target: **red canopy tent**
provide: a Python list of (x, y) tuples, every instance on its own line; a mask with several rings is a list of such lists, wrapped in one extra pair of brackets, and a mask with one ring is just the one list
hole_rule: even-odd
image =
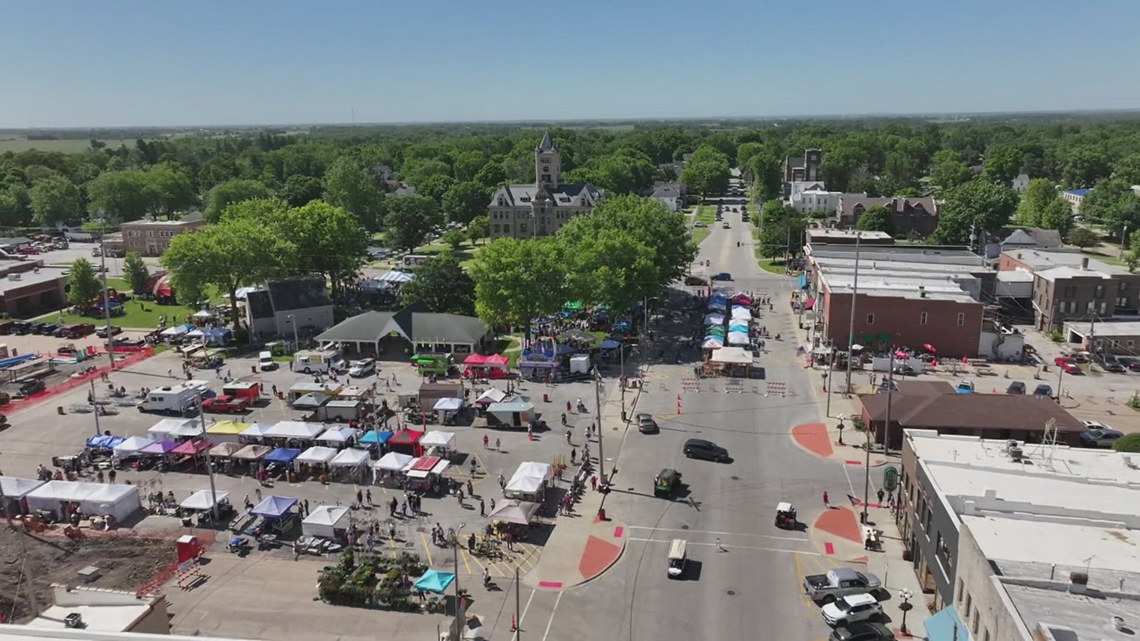
[(172, 286), (170, 283), (168, 274), (163, 274), (156, 279), (152, 291), (152, 295), (157, 299), (174, 297), (174, 291)]
[(423, 449), (419, 442), (426, 432), (407, 429), (402, 429), (394, 434), (387, 442), (389, 450), (398, 452), (414, 456), (421, 456)]
[(468, 366), (473, 366), (484, 365), (487, 361), (487, 357), (483, 355), (479, 354), (472, 354), (464, 360), (464, 364)]
[(463, 362), (467, 367), (465, 373), (466, 377), (493, 378), (498, 379), (507, 377), (509, 366), (509, 358), (505, 356), (498, 354), (487, 356), (476, 354), (472, 354)]
[(193, 456), (199, 454), (212, 447), (212, 445), (208, 440), (200, 439), (186, 440), (170, 451), (171, 454), (183, 456)]

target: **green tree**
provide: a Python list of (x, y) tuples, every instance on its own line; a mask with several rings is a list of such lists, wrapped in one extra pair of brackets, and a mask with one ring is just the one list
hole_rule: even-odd
[(508, 181), (508, 177), (501, 164), (497, 162), (491, 162), (483, 166), (476, 174), (473, 180), (488, 189), (494, 189), (504, 184)]
[(69, 275), (68, 301), (74, 305), (85, 305), (96, 301), (102, 289), (102, 285), (94, 267), (91, 262), (84, 258), (79, 258), (72, 263)]
[(35, 222), (42, 225), (54, 225), (76, 220), (82, 212), (81, 194), (77, 186), (67, 179), (61, 176), (54, 176), (37, 181), (29, 190), (30, 204)]
[(273, 191), (263, 183), (257, 180), (245, 179), (235, 179), (219, 183), (207, 192), (203, 214), (205, 220), (212, 223), (216, 223), (221, 219), (222, 213), (230, 205), (248, 200), (269, 199), (274, 197)]
[(1136, 453), (1140, 451), (1140, 433), (1131, 433), (1123, 436), (1116, 441), (1113, 445), (1113, 449), (1118, 452)]
[(785, 258), (798, 252), (802, 244), (802, 236), (806, 228), (806, 219), (792, 207), (784, 205), (779, 201), (768, 201), (760, 214), (758, 240), (760, 244), (760, 255), (766, 258)]
[(6, 189), (0, 189), (0, 225), (8, 227), (22, 227), (32, 224), (32, 214), (30, 198), (27, 188), (22, 184), (10, 184)]
[(443, 222), (435, 202), (426, 196), (418, 195), (391, 198), (388, 206), (389, 210), (384, 222), (388, 230), (390, 240), (395, 247), (410, 251), (421, 245), (432, 230)]
[(1061, 200), (1059, 193), (1052, 181), (1045, 179), (1033, 179), (1022, 194), (1017, 209), (1015, 220), (1019, 225), (1042, 227), (1042, 219), (1046, 206), (1056, 200)]
[(194, 233), (175, 235), (161, 259), (163, 266), (170, 271), (173, 284), (183, 300), (190, 300), (189, 292), (200, 294), (212, 286), (228, 295), (232, 312), (231, 319), (236, 332), (240, 327), (240, 310), (237, 299), (237, 291), (240, 287), (255, 285), (283, 274), (282, 260), (294, 252), (269, 225), (252, 217), (238, 215), (201, 228)]
[(1107, 153), (1098, 146), (1079, 146), (1062, 151), (1058, 155), (1058, 167), (1060, 171), (1061, 182), (1069, 188), (1089, 187), (1110, 176), (1111, 166)]
[(1100, 236), (1087, 227), (1079, 226), (1072, 229), (1068, 238), (1068, 243), (1082, 249), (1100, 244)]
[(478, 182), (471, 181), (456, 183), (451, 186), (443, 197), (441, 209), (449, 222), (458, 222), (466, 224), (481, 216), (485, 217), (491, 197), (491, 191)]
[(1047, 204), (1041, 213), (1039, 224), (1040, 228), (1057, 230), (1063, 237), (1067, 237), (1072, 229), (1074, 224), (1074, 217), (1071, 206), (1068, 202), (1058, 197)]
[(150, 273), (148, 268), (140, 256), (134, 252), (127, 253), (123, 263), (123, 275), (134, 293), (140, 293), (145, 292), (150, 278)]
[(422, 300), (433, 312), (473, 315), (475, 311), (475, 283), (461, 266), (457, 257), (451, 251), (443, 251), (432, 260), (417, 268), (413, 280), (400, 287), (400, 300), (406, 305)]
[[(282, 209), (274, 218), (279, 245), (287, 246), (291, 252), (284, 262), (285, 270), (296, 275), (320, 274), (329, 282), (331, 292), (335, 298), (348, 283), (354, 280), (368, 258), (369, 235), (356, 218), (343, 209), (317, 199), (299, 208)], [(244, 217), (255, 222), (264, 217), (257, 214), (247, 215), (248, 210), (256, 208), (265, 201), (249, 201), (229, 208), (225, 215), (226, 221), (233, 217)]]
[(1123, 158), (1114, 165), (1113, 177), (1121, 180), (1131, 185), (1140, 184), (1140, 151), (1129, 155)]
[(385, 212), (385, 198), (372, 172), (362, 161), (349, 157), (342, 157), (333, 163), (325, 176), (325, 189), (324, 200), (330, 204), (344, 209), (355, 216), (361, 225), (370, 231), (380, 230)]
[[(563, 250), (568, 262), (568, 298), (584, 301), (588, 304), (606, 303), (614, 310), (625, 310), (638, 301), (655, 295), (662, 290), (652, 250), (638, 239), (620, 229), (604, 228), (595, 233), (577, 235), (571, 230), (566, 234), (558, 234), (565, 244)], [(567, 227), (576, 223), (576, 218)]]
[(163, 216), (170, 220), (178, 211), (184, 211), (198, 203), (192, 182), (186, 172), (181, 167), (167, 163), (162, 163), (152, 167), (143, 173), (142, 182), (147, 203), (147, 212), (155, 217)]
[(447, 163), (440, 160), (429, 159), (410, 162), (405, 163), (400, 172), (401, 178), (418, 189), (425, 181), (434, 176), (439, 176), (450, 177), (452, 172), (451, 168)]
[(87, 184), (87, 189), (90, 212), (95, 216), (101, 216), (113, 220), (123, 221), (138, 220), (147, 214), (149, 204), (148, 185), (143, 170), (122, 170), (102, 173)]
[(478, 253), (470, 269), (471, 276), (475, 283), (476, 314), (493, 328), (507, 325), (523, 329), (528, 335), (532, 320), (537, 317), (556, 313), (567, 299), (566, 269), (560, 249), (561, 244), (555, 237), (522, 240), (511, 238), (503, 238), (489, 244)]
[(877, 205), (869, 208), (859, 217), (856, 223), (856, 229), (864, 231), (873, 231), (884, 232), (893, 236), (895, 232), (895, 218), (893, 212), (885, 206), (881, 205)]
[(416, 188), (416, 193), (430, 198), (435, 201), (437, 205), (441, 204), (444, 196), (456, 182), (453, 178), (445, 175), (433, 175), (422, 181)]
[(464, 151), (456, 153), (453, 157), (452, 167), (454, 172), (455, 178), (460, 181), (472, 181), (487, 162), (487, 160), (483, 153), (479, 151)]
[(489, 219), (487, 215), (484, 215), (476, 217), (469, 222), (465, 232), (470, 242), (474, 245), (480, 240), (488, 238), (489, 234)]
[(944, 190), (952, 189), (966, 183), (971, 180), (971, 173), (968, 165), (959, 158), (958, 154), (951, 150), (940, 150), (933, 155), (932, 166), (929, 178), (932, 184)]
[(727, 190), (731, 174), (731, 167), (728, 157), (711, 146), (701, 146), (694, 152), (681, 174), (681, 181), (693, 192), (705, 197), (723, 195)]
[(939, 211), (939, 223), (930, 241), (935, 244), (960, 245), (968, 243), (972, 233), (979, 238), (985, 231), (995, 231), (1008, 224), (1018, 204), (1018, 195), (1011, 188), (985, 180), (975, 180), (945, 192), (943, 205)]
[(1020, 173), (1023, 162), (1023, 154), (1020, 149), (1014, 147), (1002, 145), (996, 145), (987, 150), (983, 165), (983, 176), (991, 181), (1004, 186), (1009, 186), (1013, 179)]
[(446, 232), (441, 236), (441, 240), (450, 247), (451, 251), (457, 252), (461, 249), (462, 245), (467, 239), (466, 234), (458, 230), (453, 229)]
[(642, 152), (631, 149), (622, 149), (612, 154), (593, 158), (584, 165), (568, 173), (567, 182), (595, 184), (609, 194), (617, 195), (642, 193), (652, 189), (657, 166)]
[(776, 155), (767, 150), (751, 155), (747, 169), (754, 182), (756, 197), (762, 202), (779, 198), (782, 191), (782, 182), (783, 176), (780, 162)]
[(1081, 214), (1085, 220), (1099, 223), (1109, 228), (1111, 235), (1118, 236), (1122, 233), (1125, 226), (1135, 229), (1140, 228), (1140, 198), (1132, 190), (1128, 183), (1115, 178), (1100, 181), (1093, 190), (1084, 197), (1081, 206)]
[(301, 207), (315, 200), (321, 199), (324, 187), (321, 179), (312, 176), (298, 175), (293, 175), (288, 177), (282, 187), (278, 192), (278, 197), (285, 201), (290, 207)]

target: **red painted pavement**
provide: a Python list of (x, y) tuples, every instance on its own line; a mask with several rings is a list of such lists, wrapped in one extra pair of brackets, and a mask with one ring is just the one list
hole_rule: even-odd
[(624, 531), (624, 527), (619, 526), (617, 527), (616, 527), (613, 534), (614, 538), (621, 538)]
[(621, 553), (623, 547), (591, 535), (588, 538), (579, 563), (579, 572), (587, 581), (599, 575), (617, 560)]
[(827, 555), (834, 555), (834, 545), (830, 542), (825, 542), (824, 547)]
[(862, 531), (854, 511), (844, 506), (839, 506), (824, 511), (816, 520), (813, 527), (829, 534), (861, 544), (863, 543)]
[(563, 582), (549, 581), (539, 581), (539, 587), (543, 588), (556, 589), (561, 589), (563, 585)]
[(825, 424), (821, 423), (809, 423), (793, 426), (792, 431), (793, 438), (800, 446), (812, 453), (825, 458), (832, 456), (834, 452)]

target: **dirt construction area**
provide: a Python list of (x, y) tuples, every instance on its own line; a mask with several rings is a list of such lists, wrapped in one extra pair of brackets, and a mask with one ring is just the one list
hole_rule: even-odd
[(34, 618), (36, 612), (53, 605), (51, 584), (77, 585), (83, 583), (80, 571), (90, 566), (98, 568), (98, 577), (87, 585), (92, 587), (135, 591), (163, 568), (169, 566), (176, 558), (175, 542), (168, 540), (143, 538), (132, 535), (95, 537), (73, 540), (62, 536), (26, 533), (0, 526), (0, 621), (22, 623)]

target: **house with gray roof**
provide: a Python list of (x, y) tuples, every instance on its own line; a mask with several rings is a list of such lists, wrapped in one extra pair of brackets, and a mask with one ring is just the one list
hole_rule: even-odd
[(405, 360), (415, 352), (471, 354), (491, 338), (490, 328), (478, 318), (454, 314), (434, 313), (421, 301), (395, 312), (369, 311), (349, 318), (317, 336), (316, 341), (323, 347), (330, 347), (336, 344), (343, 348), (346, 355), (360, 355), (386, 360)]
[(547, 131), (535, 151), (536, 182), (532, 185), (505, 185), (494, 194), (488, 208), (490, 239), (507, 237), (528, 238), (553, 235), (573, 217), (591, 211), (602, 196), (601, 192), (592, 184), (568, 184), (560, 182), (561, 152)]
[(685, 186), (677, 182), (656, 182), (651, 197), (666, 205), (673, 212), (679, 212), (683, 209)]

